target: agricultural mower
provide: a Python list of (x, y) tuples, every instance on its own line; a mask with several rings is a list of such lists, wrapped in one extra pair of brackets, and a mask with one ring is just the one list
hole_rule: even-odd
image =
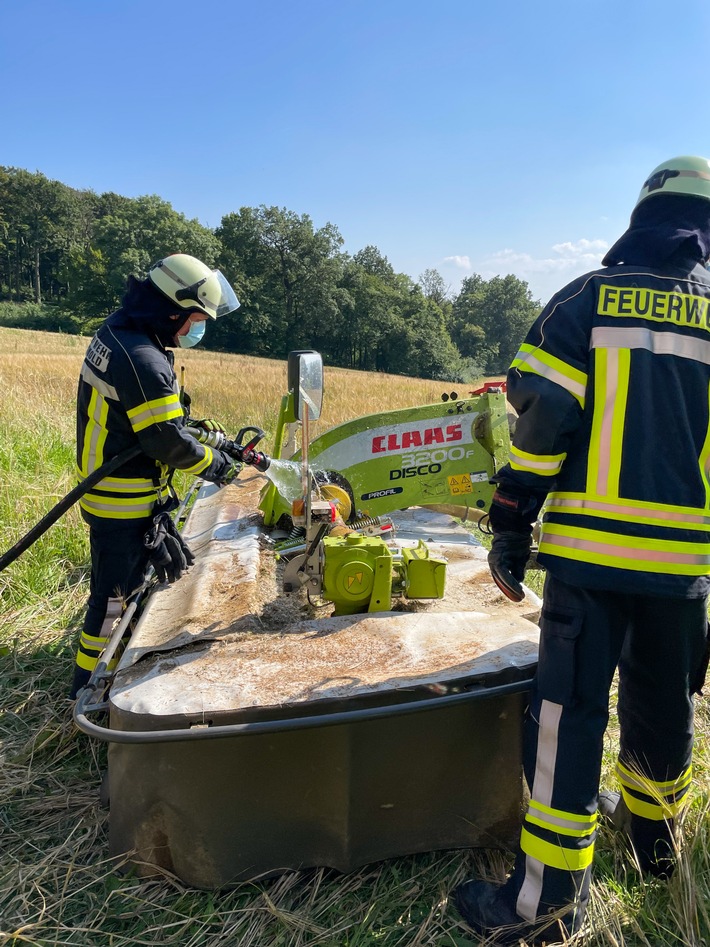
[[(110, 806), (110, 853), (128, 856), (140, 875), (168, 870), (194, 886), (210, 888), (292, 867), (323, 865), (346, 871), (371, 861), (417, 851), (469, 846), (505, 847), (517, 837), (522, 791), (520, 732), (525, 696), (536, 664), (538, 630), (529, 606), (504, 600), (490, 580), (484, 548), (460, 522), (484, 513), (492, 496), (491, 475), (508, 459), (509, 435), (504, 392), (496, 391), (358, 418), (311, 438), (310, 429), (321, 413), (323, 365), (317, 353), (303, 350), (288, 357), (288, 393), (282, 398), (272, 458), (257, 450), (263, 431), (246, 428), (232, 441), (220, 432), (191, 431), (199, 439), (230, 452), (247, 466), (228, 487), (197, 483), (182, 531), (197, 561), (176, 584), (150, 584), (117, 625), (88, 687), (75, 703), (74, 718), (83, 732), (109, 743), (109, 766), (104, 795)], [(114, 671), (110, 669), (127, 633), (130, 637)]]

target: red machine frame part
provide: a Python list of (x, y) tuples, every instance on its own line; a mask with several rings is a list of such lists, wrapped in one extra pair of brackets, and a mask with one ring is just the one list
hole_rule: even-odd
[(483, 386), (469, 392), (472, 396), (484, 394), (488, 393), (505, 392), (507, 391), (507, 381), (488, 381), (483, 384)]

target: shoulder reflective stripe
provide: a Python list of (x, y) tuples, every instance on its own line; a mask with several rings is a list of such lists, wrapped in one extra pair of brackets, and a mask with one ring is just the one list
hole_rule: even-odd
[(606, 317), (639, 318), (650, 321), (670, 323), (710, 330), (708, 311), (710, 300), (704, 296), (686, 293), (628, 286), (614, 286), (606, 284), (600, 285), (597, 309), (597, 314)]
[(553, 523), (543, 523), (539, 548), (539, 552), (586, 562), (634, 571), (644, 571), (688, 575), (704, 575), (710, 573), (710, 545), (705, 544), (677, 542), (618, 534), (565, 526)]
[(605, 499), (597, 499), (586, 497), (582, 494), (553, 493), (548, 494), (546, 502), (546, 510), (569, 514), (580, 514), (602, 518), (619, 519), (651, 524), (661, 523), (665, 526), (674, 527), (710, 529), (710, 516), (701, 508), (674, 507), (664, 504), (654, 504), (631, 500), (609, 498)]
[(594, 848), (594, 841), (582, 848), (568, 848), (539, 839), (523, 828), (521, 832), (520, 844), (523, 852), (539, 861), (546, 866), (568, 871), (575, 871), (587, 868), (593, 862)]
[(84, 440), (82, 454), (82, 468), (89, 474), (103, 463), (103, 450), (108, 433), (106, 425), (108, 413), (108, 405), (105, 399), (97, 390), (93, 388), (88, 407), (88, 417), (84, 432)]
[(659, 355), (672, 355), (710, 365), (710, 341), (670, 331), (659, 331), (649, 328), (618, 328), (606, 326), (597, 326), (592, 330), (591, 341), (591, 348), (616, 348), (643, 349)]
[(514, 469), (525, 470), (545, 476), (554, 476), (558, 474), (567, 455), (564, 453), (556, 455), (536, 455), (526, 452), (515, 446), (512, 446), (509, 457), (510, 464)]
[(105, 398), (118, 401), (119, 399), (118, 393), (115, 387), (100, 379), (85, 362), (82, 366), (80, 374), (82, 379), (88, 384), (99, 392)]
[(524, 342), (510, 367), (537, 374), (561, 386), (576, 398), (583, 408), (586, 391), (587, 375), (579, 370), (550, 354), (539, 347)]
[(186, 473), (199, 474), (210, 466), (213, 460), (213, 452), (211, 448), (205, 445), (203, 447), (205, 452), (205, 456), (193, 465), (186, 468), (180, 468)]
[(154, 424), (164, 421), (183, 416), (183, 409), (176, 394), (146, 402), (131, 409), (127, 413), (129, 419), (134, 431), (138, 432)]

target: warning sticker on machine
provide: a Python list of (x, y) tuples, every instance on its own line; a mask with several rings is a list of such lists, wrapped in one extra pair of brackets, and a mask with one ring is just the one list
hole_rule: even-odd
[(473, 484), (477, 482), (484, 482), (488, 480), (488, 476), (485, 472), (467, 473), (447, 477), (450, 493), (455, 496), (474, 492)]
[(470, 475), (468, 474), (459, 474), (461, 475), (450, 476), (447, 478), (451, 495), (459, 495), (473, 492), (473, 487)]

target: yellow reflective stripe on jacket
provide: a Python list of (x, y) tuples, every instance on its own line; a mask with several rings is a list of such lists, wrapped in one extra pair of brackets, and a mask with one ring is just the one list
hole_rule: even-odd
[(524, 451), (512, 445), (509, 457), (509, 464), (513, 469), (535, 473), (544, 476), (554, 476), (558, 474), (567, 455), (566, 453), (555, 455), (537, 455)]
[[(706, 506), (710, 509), (710, 427), (709, 425), (699, 458), (699, 465), (702, 481), (705, 485), (705, 498)], [(708, 396), (708, 415), (710, 418), (710, 387), (709, 385)]]
[[(128, 478), (106, 477), (94, 485), (92, 489), (117, 493), (143, 493), (157, 490), (155, 480), (148, 478)], [(77, 466), (77, 476), (82, 479), (87, 475)], [(167, 477), (161, 475), (160, 480), (160, 485), (163, 486), (167, 483)]]
[(89, 404), (87, 424), (85, 428), (81, 462), (83, 476), (88, 475), (100, 466), (103, 461), (103, 450), (108, 433), (106, 425), (108, 413), (108, 404), (106, 400), (97, 390), (93, 388)]
[(551, 492), (546, 499), (546, 510), (571, 515), (577, 514), (607, 519), (620, 520), (688, 529), (710, 530), (710, 514), (705, 508), (683, 507), (645, 501), (589, 496), (582, 493), (564, 492)]
[(596, 349), (595, 354), (594, 411), (589, 446), (587, 480), (587, 492), (602, 496), (617, 497), (619, 493), (619, 480), (623, 449), (624, 428), (630, 369), (630, 351), (626, 349)]
[(538, 838), (523, 828), (521, 832), (520, 845), (523, 852), (546, 866), (563, 870), (572, 871), (585, 869), (592, 863), (594, 852), (594, 841), (583, 848), (567, 848)]
[(557, 358), (537, 346), (523, 342), (510, 367), (512, 369), (516, 368), (521, 371), (537, 374), (559, 385), (566, 390), (584, 407), (587, 382), (587, 374)]
[(591, 333), (591, 348), (616, 348), (643, 349), (657, 355), (672, 355), (710, 365), (710, 341), (671, 331), (658, 331), (649, 327), (634, 328), (630, 327), (619, 328), (607, 326), (596, 326)]
[(167, 487), (144, 497), (125, 498), (105, 496), (89, 493), (85, 494), (80, 500), (80, 506), (87, 512), (94, 515), (109, 518), (136, 518), (149, 516), (157, 499), (166, 497), (169, 492)]
[(542, 526), (539, 552), (596, 564), (636, 571), (645, 571), (681, 575), (706, 575), (710, 569), (710, 544), (678, 542), (619, 534), (544, 522)]
[(209, 446), (203, 445), (203, 449), (205, 450), (205, 456), (193, 465), (187, 468), (181, 468), (183, 472), (198, 475), (210, 466), (213, 460), (213, 451)]
[(184, 412), (177, 393), (144, 403), (129, 410), (127, 414), (133, 429), (136, 433), (154, 424), (175, 418), (182, 417)]

